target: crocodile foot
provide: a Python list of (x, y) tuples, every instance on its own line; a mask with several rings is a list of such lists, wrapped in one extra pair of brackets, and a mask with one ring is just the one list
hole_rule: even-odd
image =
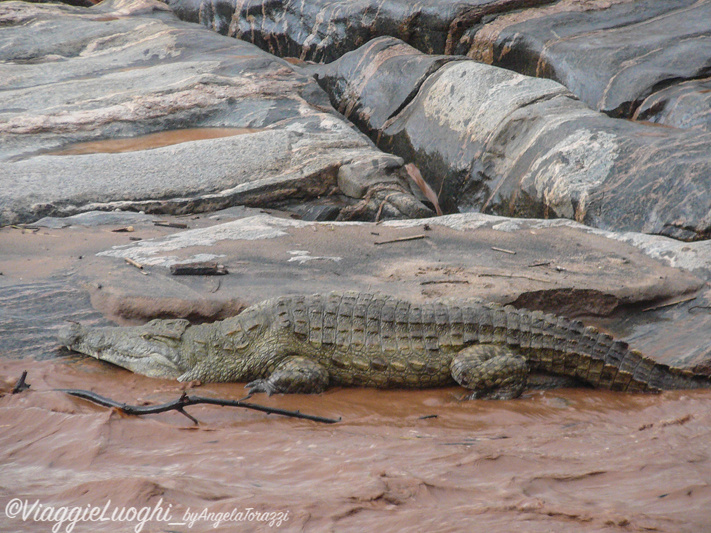
[(528, 368), (525, 358), (509, 346), (493, 344), (481, 344), (465, 348), (454, 358), (451, 364), (451, 373), (455, 381), (464, 387), (473, 390), (467, 399), (512, 399), (520, 396), (526, 386), (528, 372)]
[(258, 379), (248, 383), (246, 387), (250, 393), (265, 392), (269, 395), (276, 393), (321, 393), (327, 388), (329, 381), (328, 371), (321, 365), (305, 357), (292, 356), (288, 358), (275, 367), (274, 371), (265, 379)]

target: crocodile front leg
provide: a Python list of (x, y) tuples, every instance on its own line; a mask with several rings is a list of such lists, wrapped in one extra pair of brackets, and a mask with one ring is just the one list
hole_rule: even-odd
[(456, 382), (464, 387), (474, 391), (468, 399), (510, 399), (518, 397), (523, 391), (526, 385), (529, 370), (525, 358), (509, 346), (493, 344), (479, 344), (462, 349), (453, 360), (450, 366), (452, 376)]
[(328, 370), (321, 365), (307, 358), (297, 356), (293, 356), (280, 363), (274, 370), (268, 378), (255, 380), (246, 385), (250, 394), (258, 392), (265, 392), (269, 395), (276, 393), (321, 393), (328, 387), (329, 377)]

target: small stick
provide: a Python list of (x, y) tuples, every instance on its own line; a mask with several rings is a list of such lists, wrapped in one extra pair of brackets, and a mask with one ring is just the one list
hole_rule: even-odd
[(126, 263), (127, 263), (139, 269), (139, 270), (143, 270), (144, 266), (136, 261), (130, 258), (124, 258)]
[(277, 414), (285, 416), (332, 424), (340, 421), (340, 419), (334, 419), (305, 414), (299, 412), (264, 406), (258, 404), (248, 403), (241, 400), (229, 400), (197, 396), (189, 396), (184, 393), (176, 400), (167, 403), (151, 406), (138, 406), (117, 402), (111, 399), (86, 390), (78, 389), (55, 389), (68, 394), (103, 406), (117, 408), (129, 415), (138, 415), (155, 414), (175, 410), (188, 417), (196, 424), (198, 423), (196, 419), (184, 411), (184, 407), (199, 404), (239, 407), (260, 411), (269, 414)]
[(483, 273), (477, 275), (480, 277), (494, 277), (513, 278), (517, 278), (526, 279), (543, 283), (552, 283), (552, 281), (523, 275), (513, 275), (490, 273)]
[(23, 224), (21, 225), (11, 225), (10, 227), (14, 229), (19, 229), (24, 231), (25, 230), (29, 230), (33, 232), (36, 232), (40, 230), (40, 228), (36, 226), (26, 225), (27, 224)]
[(12, 394), (16, 394), (21, 392), (30, 388), (30, 384), (26, 384), (26, 378), (28, 373), (25, 369), (14, 387), (11, 392)]
[(419, 235), (398, 238), (384, 241), (374, 242), (374, 245), (381, 245), (391, 243), (401, 242), (422, 239), (428, 237), (424, 233)]
[(552, 263), (549, 261), (545, 261), (541, 262), (534, 263), (527, 265), (529, 268), (536, 267), (544, 266), (548, 266)]
[(155, 221), (154, 224), (156, 226), (168, 227), (172, 228), (187, 229), (188, 225), (184, 223), (173, 222), (163, 221)]
[(215, 262), (196, 262), (190, 263), (174, 264), (170, 266), (170, 271), (172, 275), (224, 275), (228, 274), (226, 267)]
[(491, 247), (492, 250), (501, 252), (513, 255), (516, 255), (516, 252), (514, 251), (496, 247)]
[(420, 282), (420, 285), (441, 284), (467, 284), (471, 283), (467, 280), (428, 280)]

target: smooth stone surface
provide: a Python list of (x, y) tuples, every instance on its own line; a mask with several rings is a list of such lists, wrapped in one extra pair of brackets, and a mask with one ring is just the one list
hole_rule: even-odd
[(124, 225), (143, 224), (150, 224), (157, 220), (159, 217), (139, 213), (119, 211), (103, 212), (105, 211), (90, 211), (67, 217), (45, 217), (31, 224), (34, 227), (43, 227), (57, 229), (72, 226), (96, 226), (118, 224)]
[[(300, 203), (325, 195), (340, 195), (337, 180), (341, 168), (359, 168), (385, 156), (335, 112), (318, 84), (283, 61), (247, 43), (227, 38), (177, 19), (164, 4), (150, 0), (111, 0), (89, 9), (61, 5), (8, 2), (0, 3), (0, 97), (4, 105), (0, 113), (0, 224), (29, 222), (48, 215), (65, 216), (88, 210), (127, 209), (158, 213), (184, 213), (219, 209), (237, 204), (260, 206)], [(364, 196), (351, 200), (341, 195), (349, 211), (343, 216), (360, 219), (423, 216), (430, 212), (412, 196), (401, 168), (396, 165), (365, 177)], [(115, 153), (110, 149), (87, 154), (51, 155), (78, 143), (129, 138), (141, 139), (146, 135), (144, 148)], [(155, 133), (195, 129), (195, 139), (156, 145)], [(222, 137), (205, 138), (204, 128), (233, 128)], [(352, 172), (354, 182), (363, 182), (357, 171)]]
[[(448, 210), (478, 210), (510, 216), (570, 218), (599, 228), (660, 234), (686, 240), (702, 239), (711, 236), (711, 133), (658, 127), (608, 117), (588, 108), (557, 82), (520, 75), (511, 71), (468, 60), (443, 62), (441, 56), (428, 57), (394, 38), (380, 38), (330, 64), (311, 68), (319, 81), (330, 93), (331, 99), (384, 149), (416, 164)], [(412, 77), (399, 75), (414, 65)]]
[(444, 65), (452, 61), (461, 60), (461, 56), (430, 55), (413, 53), (413, 48), (398, 39), (380, 38), (372, 40), (360, 48), (358, 54), (346, 54), (336, 61), (327, 65), (315, 65), (304, 67), (303, 71), (312, 73), (329, 96), (334, 107), (361, 130), (375, 137), (390, 119), (397, 115), (415, 96), (426, 79)]
[(200, 23), (220, 33), (251, 42), (280, 57), (291, 56), (305, 60), (329, 62), (379, 36), (388, 35), (397, 37), (428, 53), (443, 53), (463, 27), (468, 27), (481, 21), (484, 17), (527, 6), (548, 4), (553, 0), (426, 0), (415, 2), (403, 0), (287, 0), (276, 2), (260, 0), (166, 0), (181, 19)]
[[(671, 3), (652, 0), (477, 0), (427, 0), (420, 2), (401, 0), (287, 0), (276, 4), (268, 0), (167, 0), (181, 18), (200, 23), (223, 34), (249, 41), (278, 56), (291, 56), (305, 60), (329, 62), (377, 37), (386, 36), (396, 37), (427, 54), (467, 55), (478, 60), (533, 76), (548, 77), (559, 81), (590, 106), (615, 116), (634, 117), (647, 97), (708, 76), (711, 41), (711, 2), (707, 0), (677, 0)], [(684, 86), (684, 99), (674, 99), (675, 115), (684, 115), (684, 120), (662, 114), (655, 120), (669, 125), (685, 127), (688, 123), (708, 125), (709, 108), (703, 87), (692, 86)]]
[[(551, 5), (505, 14), (481, 28), (474, 27), (467, 30), (452, 51), (529, 75), (548, 77), (559, 81), (591, 107), (617, 117), (632, 117), (646, 98), (689, 81), (708, 78), (711, 65), (711, 0), (676, 0), (670, 3), (651, 0), (595, 1), (565, 0)], [(686, 86), (685, 92), (695, 92), (696, 98), (676, 103), (678, 113), (688, 116), (687, 120), (708, 125), (708, 104), (697, 108), (696, 99), (706, 100), (702, 87)], [(670, 125), (683, 125), (679, 121), (659, 119)]]
[[(447, 298), (473, 297), (585, 318), (586, 323), (598, 323), (652, 357), (671, 364), (704, 369), (711, 359), (711, 314), (702, 309), (690, 313), (687, 308), (706, 305), (711, 261), (711, 242), (684, 243), (662, 237), (639, 234), (617, 234), (589, 228), (570, 221), (514, 219), (477, 214), (463, 214), (409, 221), (389, 221), (382, 224), (308, 222), (260, 214), (221, 224), (114, 247), (82, 263), (78, 275), (85, 280), (97, 309), (123, 323), (147, 320), (156, 316), (198, 316), (212, 308), (221, 312), (277, 295), (351, 289), (380, 291), (419, 301)], [(200, 260), (205, 253), (213, 254), (231, 273), (218, 279), (207, 277), (175, 277), (168, 275), (170, 264)], [(683, 332), (664, 313), (683, 313)], [(123, 262), (126, 257), (143, 264), (148, 276)], [(413, 236), (418, 239), (387, 242)]]
[(711, 131), (711, 77), (703, 80), (692, 80), (676, 84), (656, 92), (649, 96), (639, 105), (633, 117), (636, 120), (644, 120), (669, 126), (681, 128), (693, 128), (706, 131)]

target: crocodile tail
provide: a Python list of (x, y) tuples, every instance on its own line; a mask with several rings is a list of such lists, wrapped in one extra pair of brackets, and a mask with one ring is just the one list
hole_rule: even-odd
[(685, 389), (711, 388), (711, 376), (697, 374), (689, 370), (671, 367), (665, 364), (656, 364), (650, 375), (650, 384), (662, 390)]
[(630, 348), (626, 342), (615, 340), (605, 333), (597, 332), (596, 328), (588, 327), (586, 331), (593, 335), (597, 334), (599, 339), (594, 350), (599, 354), (606, 350), (604, 357), (605, 366), (617, 367), (617, 371), (607, 384), (599, 384), (613, 390), (640, 391), (652, 391), (682, 389), (711, 388), (711, 378), (696, 374), (689, 370), (672, 367), (666, 364), (659, 363), (643, 355), (640, 351)]
[(630, 348), (626, 342), (615, 340), (609, 335), (581, 322), (538, 311), (515, 310), (507, 306), (506, 313), (512, 317), (509, 321), (509, 336), (514, 338), (512, 344), (518, 344), (527, 354), (534, 368), (556, 374), (573, 376), (597, 388), (624, 391), (655, 391), (673, 389), (711, 388), (711, 378), (656, 362), (636, 350)]

